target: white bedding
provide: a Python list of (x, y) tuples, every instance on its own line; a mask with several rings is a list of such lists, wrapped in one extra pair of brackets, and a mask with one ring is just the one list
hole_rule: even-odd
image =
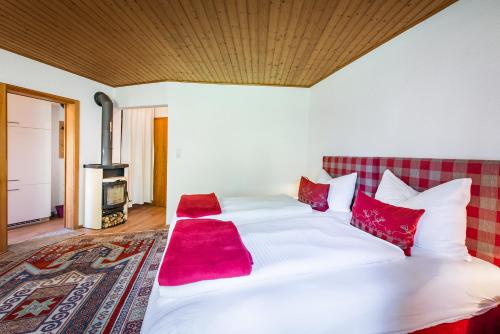
[(235, 197), (229, 197), (221, 200), (221, 206), (223, 213), (228, 213), (232, 215), (232, 218), (239, 218), (239, 214), (244, 215), (244, 218), (248, 217), (251, 212), (252, 217), (265, 217), (267, 218), (271, 216), (279, 217), (283, 214), (287, 215), (301, 213), (312, 212), (310, 205), (301, 202), (287, 195), (271, 195), (269, 196), (257, 196)]
[(452, 322), (485, 312), (499, 304), (500, 298), (500, 270), (491, 264), (475, 258), (469, 262), (414, 255), (397, 262), (383, 263), (301, 277), (288, 277), (269, 283), (196, 297), (169, 301), (159, 296), (158, 285), (153, 288), (142, 330), (143, 333), (164, 334), (168, 333), (185, 334), (189, 333), (220, 334), (230, 333), (249, 334), (266, 334), (285, 333), (289, 334), (374, 333), (405, 333), (435, 325), (444, 322)]
[[(142, 328), (142, 333), (218, 333), (270, 333), (405, 333), (447, 321), (451, 322), (478, 314), (498, 305), (500, 297), (500, 268), (475, 258), (470, 262), (433, 258), (415, 251), (412, 257), (404, 257), (401, 250), (393, 245), (348, 225), (349, 215), (311, 212), (290, 212), (277, 204), (273, 213), (272, 205), (265, 198), (260, 204), (247, 198), (223, 201), (226, 218), (234, 221), (245, 244), (255, 260), (251, 276), (194, 283), (179, 287), (161, 287), (155, 282)], [(240, 215), (236, 220), (230, 218), (232, 210)], [(279, 211), (285, 216), (276, 220)], [(270, 210), (262, 209), (266, 204)]]
[[(230, 197), (220, 200), (222, 213), (218, 215), (208, 216), (202, 217), (223, 220), (231, 220), (236, 224), (242, 224), (250, 222), (256, 222), (267, 219), (280, 218), (308, 213), (312, 213), (313, 211), (310, 206), (286, 195), (271, 195), (267, 196)], [(168, 230), (173, 231), (177, 220), (182, 218), (174, 217)], [(168, 242), (170, 241), (171, 233), (169, 233)]]
[(254, 284), (264, 280), (277, 280), (291, 276), (303, 275), (328, 270), (339, 269), (364, 264), (400, 260), (404, 258), (404, 254), (400, 248), (344, 223), (338, 218), (332, 215), (320, 215), (310, 213), (281, 218), (261, 219), (257, 221), (248, 219), (243, 223), (238, 219), (232, 219), (236, 226), (243, 242), (251, 254), (254, 262), (250, 276), (203, 281), (179, 286), (163, 286), (159, 287), (160, 296), (168, 298), (178, 298), (198, 295), (220, 289), (227, 290), (231, 288)]

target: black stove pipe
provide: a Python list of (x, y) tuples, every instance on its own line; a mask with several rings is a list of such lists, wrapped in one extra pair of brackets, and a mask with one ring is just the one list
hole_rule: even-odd
[(98, 92), (94, 94), (94, 99), (97, 104), (102, 107), (102, 120), (101, 143), (101, 165), (106, 166), (112, 165), (112, 134), (113, 112), (113, 103), (111, 99), (104, 92)]

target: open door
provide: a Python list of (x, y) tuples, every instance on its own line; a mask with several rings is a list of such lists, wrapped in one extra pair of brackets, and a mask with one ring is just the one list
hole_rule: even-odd
[(153, 205), (157, 206), (166, 207), (166, 196), (167, 174), (167, 158), (168, 136), (168, 117), (154, 118), (154, 168), (153, 191)]

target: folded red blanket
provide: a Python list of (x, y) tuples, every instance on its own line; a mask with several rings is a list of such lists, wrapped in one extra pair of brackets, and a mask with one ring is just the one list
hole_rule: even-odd
[(210, 215), (214, 215), (219, 214), (222, 212), (218, 199), (214, 193), (208, 194), (186, 195), (182, 195), (179, 203), (177, 209), (177, 217), (181, 217), (196, 218)]
[(233, 222), (210, 219), (185, 219), (177, 222), (161, 265), (158, 279), (161, 286), (176, 286), (206, 280), (244, 276), (251, 274), (253, 261), (250, 254), (243, 243)]

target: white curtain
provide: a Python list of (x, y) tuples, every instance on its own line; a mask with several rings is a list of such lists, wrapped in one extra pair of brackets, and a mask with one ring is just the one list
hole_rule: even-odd
[(149, 203), (153, 201), (153, 177), (154, 131), (154, 108), (136, 108), (132, 109), (124, 109), (123, 113), (121, 154), (121, 162), (129, 164), (128, 173), (128, 183), (129, 205)]

